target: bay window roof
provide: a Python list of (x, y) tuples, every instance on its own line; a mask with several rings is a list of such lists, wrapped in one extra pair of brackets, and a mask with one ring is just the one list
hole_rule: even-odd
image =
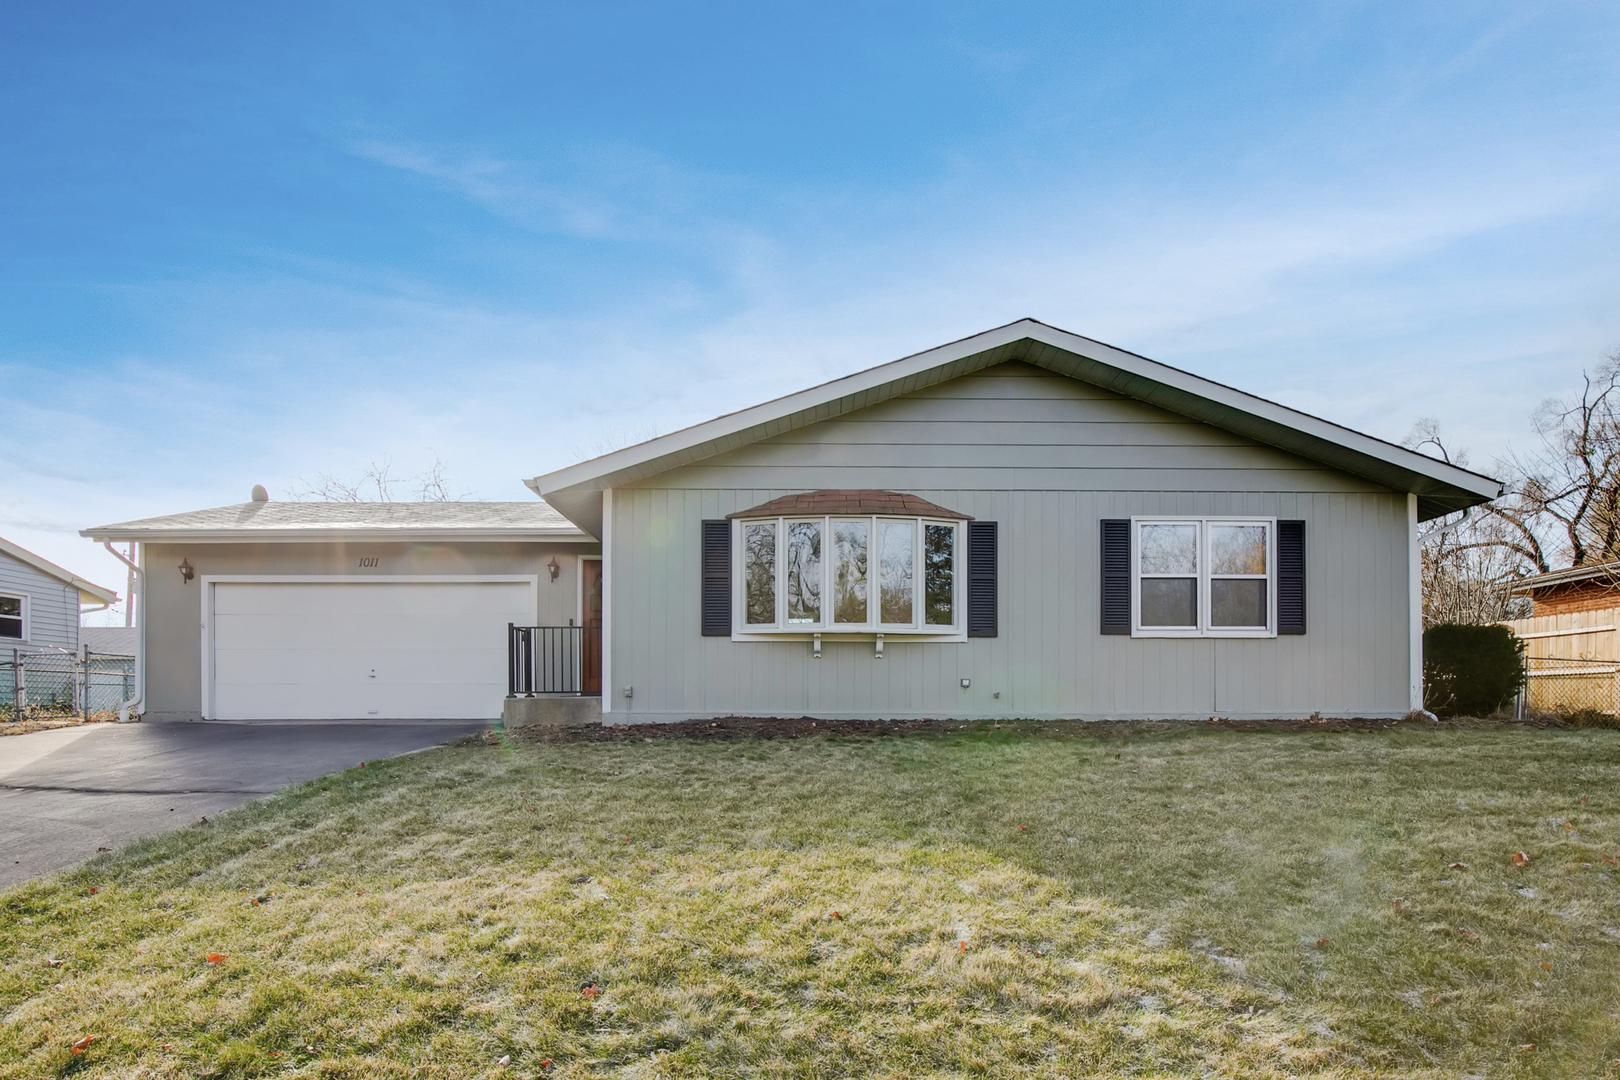
[(777, 517), (843, 515), (924, 517), (949, 520), (973, 520), (970, 516), (950, 510), (911, 494), (869, 489), (822, 489), (814, 491), (783, 496), (726, 516), (731, 519)]

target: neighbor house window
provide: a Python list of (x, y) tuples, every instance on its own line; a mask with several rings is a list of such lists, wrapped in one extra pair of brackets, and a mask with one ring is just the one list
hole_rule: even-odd
[(737, 629), (741, 632), (889, 633), (902, 632), (953, 634), (962, 628), (957, 557), (961, 544), (961, 523), (880, 516), (823, 516), (738, 521), (736, 528)]
[(1274, 550), (1274, 522), (1266, 520), (1229, 519), (1138, 519), (1132, 523), (1135, 531), (1134, 633), (1143, 636), (1268, 636), (1275, 628)]
[(13, 639), (20, 640), (24, 638), (24, 598), (17, 596), (0, 595), (0, 639)]

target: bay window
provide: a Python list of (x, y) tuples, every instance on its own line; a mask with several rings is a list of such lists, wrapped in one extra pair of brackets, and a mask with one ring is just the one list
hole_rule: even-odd
[(857, 633), (958, 635), (963, 628), (958, 552), (962, 546), (960, 522), (900, 517), (827, 515), (736, 521), (735, 526), (735, 625), (738, 633)]

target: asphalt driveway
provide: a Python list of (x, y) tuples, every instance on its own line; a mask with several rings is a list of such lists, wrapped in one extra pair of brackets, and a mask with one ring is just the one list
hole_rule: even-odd
[(398, 721), (379, 723), (289, 721), (244, 723), (227, 722), (99, 724), (0, 738), (0, 888), (73, 865), (104, 850), (183, 825), (287, 786), (355, 765), (437, 745), (485, 729), (481, 721)]

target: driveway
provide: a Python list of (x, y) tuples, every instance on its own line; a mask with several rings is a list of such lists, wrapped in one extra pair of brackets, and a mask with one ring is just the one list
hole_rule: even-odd
[(225, 722), (98, 724), (0, 738), (0, 888), (79, 863), (103, 848), (115, 848), (144, 836), (176, 828), (279, 789), (357, 764), (423, 749), (483, 730), (488, 724), (478, 721), (395, 721), (385, 723), (288, 721), (244, 723)]

